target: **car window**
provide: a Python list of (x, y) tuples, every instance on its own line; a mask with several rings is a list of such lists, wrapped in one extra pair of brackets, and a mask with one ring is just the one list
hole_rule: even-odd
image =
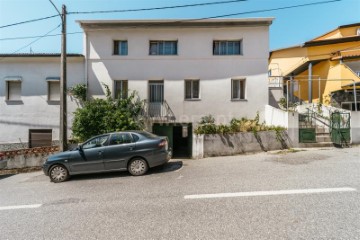
[(113, 133), (110, 139), (110, 145), (116, 145), (120, 144), (131, 143), (133, 140), (130, 134), (128, 133), (115, 133), (114, 135)]
[(137, 142), (140, 138), (139, 136), (135, 134), (131, 134), (133, 139), (133, 142)]
[(144, 131), (140, 133), (142, 135), (146, 137), (147, 138), (152, 138), (150, 139), (158, 138), (158, 136), (154, 134), (147, 132)]
[(105, 135), (101, 136), (94, 138), (87, 142), (83, 144), (82, 148), (84, 149), (88, 149), (98, 147), (104, 146), (105, 145), (107, 141), (109, 136), (108, 135)]

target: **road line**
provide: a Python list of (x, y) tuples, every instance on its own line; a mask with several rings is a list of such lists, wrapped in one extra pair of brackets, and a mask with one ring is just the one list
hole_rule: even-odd
[(0, 207), (0, 211), (3, 210), (9, 210), (24, 209), (38, 208), (42, 206), (42, 204), (33, 204), (31, 205), (20, 205), (12, 206)]
[(304, 194), (324, 193), (337, 192), (351, 192), (358, 191), (354, 188), (345, 187), (343, 188), (331, 188), (309, 189), (299, 189), (289, 190), (269, 191), (265, 191), (245, 192), (225, 193), (209, 194), (187, 195), (184, 196), (184, 199), (199, 199), (220, 198), (241, 197), (265, 196), (283, 195)]

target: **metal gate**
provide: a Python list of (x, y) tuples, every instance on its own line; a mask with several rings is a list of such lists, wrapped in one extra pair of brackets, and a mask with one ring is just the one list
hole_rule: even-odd
[(162, 115), (163, 110), (164, 94), (164, 82), (162, 81), (149, 81), (149, 115), (152, 117), (161, 117)]
[(302, 143), (315, 143), (316, 141), (316, 126), (314, 121), (313, 120), (312, 113), (309, 112), (305, 114), (299, 114), (299, 142)]
[(350, 142), (350, 113), (345, 113), (335, 112), (331, 114), (331, 138), (333, 143), (339, 145), (344, 146), (342, 145), (348, 146)]

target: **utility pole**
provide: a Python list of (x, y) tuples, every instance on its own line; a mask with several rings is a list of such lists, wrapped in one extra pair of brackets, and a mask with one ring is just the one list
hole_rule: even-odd
[(61, 65), (60, 88), (60, 151), (66, 151), (67, 149), (67, 83), (67, 70), (66, 65), (67, 61), (66, 56), (67, 55), (66, 50), (66, 6), (62, 4), (62, 13), (61, 17), (62, 21), (62, 30), (61, 53)]

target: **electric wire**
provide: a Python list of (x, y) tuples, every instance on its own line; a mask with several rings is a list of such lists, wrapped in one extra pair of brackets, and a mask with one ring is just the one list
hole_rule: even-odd
[[(187, 22), (203, 20), (221, 18), (240, 15), (246, 14), (257, 13), (273, 11), (288, 9), (295, 8), (310, 6), (314, 5), (325, 4), (342, 1), (343, 0), (331, 0), (327, 1), (315, 2), (312, 3), (295, 5), (275, 8), (269, 9), (256, 10), (250, 11), (233, 13), (221, 15), (206, 17), (200, 18), (186, 19), (169, 22), (172, 23), (176, 23)], [(40, 36), (26, 36), (24, 37), (3, 38), (0, 41), (10, 40), (25, 39), (36, 38)], [(82, 34), (85, 32), (81, 31), (77, 31), (79, 32), (75, 32), (65, 33), (68, 34)], [(157, 24), (152, 24), (151, 23), (144, 25), (146, 27), (159, 25)], [(47, 36), (49, 37), (62, 35), (60, 34), (54, 34), (52, 35)], [(133, 27), (126, 27), (129, 28), (138, 28), (143, 26), (132, 26)], [(90, 30), (92, 31), (87, 31), (89, 32), (98, 31), (96, 30)]]

